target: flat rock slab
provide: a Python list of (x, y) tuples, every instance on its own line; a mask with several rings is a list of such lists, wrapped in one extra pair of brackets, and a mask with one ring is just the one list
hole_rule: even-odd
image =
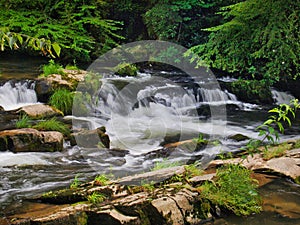
[(63, 151), (63, 136), (60, 132), (54, 131), (39, 131), (35, 129), (29, 128), (22, 128), (24, 129), (6, 130), (0, 132), (0, 151), (4, 151), (8, 150), (14, 152), (44, 152)]
[(254, 171), (269, 172), (276, 174), (280, 174), (292, 178), (296, 182), (300, 182), (300, 158), (298, 158), (300, 154), (300, 149), (295, 149), (287, 152), (286, 156), (278, 158), (273, 158), (267, 161), (262, 158), (261, 154), (255, 154), (252, 156), (249, 155), (246, 159), (236, 158), (225, 160), (215, 160), (210, 163), (209, 167), (215, 167), (219, 166), (223, 164), (233, 163), (235, 164), (239, 163), (249, 169)]
[(127, 185), (141, 185), (141, 182), (150, 183), (152, 182), (157, 183), (168, 179), (175, 175), (179, 174), (183, 174), (185, 171), (185, 170), (184, 166), (176, 166), (178, 167), (173, 167), (159, 170), (155, 171), (147, 172), (142, 174), (138, 174), (133, 176), (124, 177), (120, 179), (116, 180), (116, 183), (119, 183)]
[(36, 105), (31, 105), (25, 106), (21, 108), (17, 111), (17, 113), (26, 115), (33, 119), (46, 118), (57, 116), (63, 116), (63, 113), (57, 109), (48, 105), (42, 104), (34, 104)]

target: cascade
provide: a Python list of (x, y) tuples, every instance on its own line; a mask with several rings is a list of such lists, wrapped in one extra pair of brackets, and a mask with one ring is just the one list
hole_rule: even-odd
[(37, 103), (37, 97), (34, 88), (35, 84), (31, 81), (22, 81), (24, 82), (19, 81), (15, 83), (11, 82), (13, 81), (8, 81), (2, 86), (0, 86), (0, 106), (1, 106), (6, 110), (11, 110), (16, 109), (25, 105), (27, 105)]
[(278, 91), (274, 89), (271, 91), (272, 95), (272, 96), (274, 100), (277, 105), (283, 104), (287, 104), (290, 103), (291, 100), (295, 98), (294, 96), (286, 92)]

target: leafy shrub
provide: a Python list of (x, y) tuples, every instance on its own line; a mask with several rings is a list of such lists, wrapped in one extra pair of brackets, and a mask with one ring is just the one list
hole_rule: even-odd
[(251, 171), (239, 165), (230, 164), (217, 169), (216, 179), (213, 183), (208, 181), (203, 184), (200, 188), (200, 196), (210, 204), (216, 205), (224, 208), (229, 210), (237, 215), (249, 215), (253, 213), (258, 213), (262, 210), (261, 205), (261, 199), (256, 189), (257, 186), (254, 181), (250, 176)]
[(52, 119), (42, 121), (31, 127), (38, 130), (47, 131), (56, 131), (60, 132), (66, 136), (68, 136), (70, 135), (70, 131), (66, 124), (63, 123), (59, 121), (55, 118), (50, 118)]
[(54, 107), (60, 110), (66, 115), (66, 114), (70, 114), (72, 113), (72, 109), (73, 103), (74, 93), (66, 89), (57, 89), (52, 95), (49, 100), (49, 104)]
[(54, 60), (50, 60), (49, 63), (43, 66), (43, 76), (47, 77), (48, 76), (52, 74), (58, 74), (63, 75), (65, 74), (63, 70), (62, 66), (54, 62)]

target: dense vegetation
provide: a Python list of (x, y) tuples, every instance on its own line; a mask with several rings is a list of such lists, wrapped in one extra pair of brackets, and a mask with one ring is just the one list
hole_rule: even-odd
[(8, 1), (0, 0), (0, 18), (2, 23), (0, 29), (1, 50), (8, 49), (29, 49), (41, 49), (45, 55), (56, 56), (60, 54), (59, 60), (66, 62), (88, 62), (116, 45), (138, 40), (155, 39), (171, 41), (189, 48), (200, 56), (199, 64), (205, 64), (219, 70), (249, 79), (263, 79), (269, 84), (275, 81), (299, 77), (299, 57), (300, 53), (299, 32), (299, 0), (294, 1), (268, 0), (201, 0), (144, 0), (140, 1), (132, 0), (122, 0), (118, 1), (106, 0), (77, 0), (73, 1), (53, 0), (44, 1), (12, 0)]

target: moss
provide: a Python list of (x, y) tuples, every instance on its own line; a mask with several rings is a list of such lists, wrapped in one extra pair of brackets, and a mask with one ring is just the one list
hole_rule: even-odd
[(290, 145), (287, 143), (283, 143), (276, 146), (272, 146), (268, 147), (265, 148), (262, 153), (264, 161), (265, 160), (269, 160), (273, 158), (277, 158), (283, 156), (290, 148), (291, 150), (291, 145)]
[(116, 74), (120, 75), (121, 76), (136, 76), (137, 74), (138, 69), (137, 68), (134, 64), (131, 64), (124, 62), (122, 63), (121, 63), (115, 68), (116, 72)]
[(77, 214), (77, 224), (80, 225), (87, 225), (88, 223), (88, 217), (86, 213), (85, 212), (81, 212)]

